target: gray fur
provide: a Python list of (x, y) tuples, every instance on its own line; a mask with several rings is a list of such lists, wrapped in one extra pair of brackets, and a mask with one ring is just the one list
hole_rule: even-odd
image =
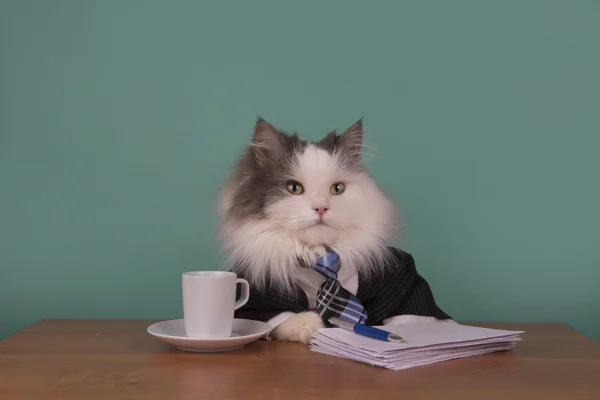
[(341, 163), (347, 168), (362, 171), (363, 167), (361, 158), (361, 154), (363, 143), (363, 134), (362, 117), (341, 135), (337, 135), (335, 130), (331, 132), (324, 138), (320, 141), (313, 144), (327, 151), (331, 154), (336, 153), (340, 158)]
[(236, 165), (231, 180), (233, 192), (228, 217), (241, 218), (252, 216), (261, 218), (265, 218), (265, 208), (280, 197), (289, 195), (286, 189), (286, 184), (293, 179), (292, 172), (298, 155), (303, 153), (309, 143), (314, 145), (332, 154), (336, 153), (345, 167), (350, 170), (362, 171), (363, 167), (360, 155), (363, 135), (362, 126), (362, 119), (355, 123), (343, 135), (337, 135), (335, 131), (331, 132), (318, 142), (313, 142), (300, 139), (297, 133), (290, 134), (278, 129), (263, 119), (259, 117), (254, 128), (252, 143), (248, 146), (243, 155)]

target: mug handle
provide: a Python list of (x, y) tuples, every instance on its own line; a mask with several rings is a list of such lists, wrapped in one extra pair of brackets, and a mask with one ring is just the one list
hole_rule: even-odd
[(236, 310), (246, 304), (249, 299), (249, 283), (244, 279), (239, 278), (236, 280), (236, 284), (241, 284), (241, 290), (240, 299), (236, 301), (234, 310), (235, 309)]

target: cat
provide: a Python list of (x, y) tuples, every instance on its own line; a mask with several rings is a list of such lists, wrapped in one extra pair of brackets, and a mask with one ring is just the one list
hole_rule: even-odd
[[(319, 141), (301, 140), (297, 133), (290, 134), (278, 129), (260, 117), (254, 127), (252, 140), (218, 194), (219, 237), (224, 251), (229, 253), (229, 260), (233, 270), (249, 281), (252, 288), (291, 297), (300, 287), (307, 298), (308, 308), (297, 312), (283, 311), (268, 320), (273, 328), (268, 337), (284, 341), (308, 342), (314, 332), (324, 326), (324, 321), (315, 310), (316, 294), (324, 277), (308, 266), (329, 249), (338, 254), (342, 266), (338, 278), (348, 290), (355, 293), (361, 281), (378, 274), (395, 259), (393, 247), (399, 223), (398, 212), (392, 200), (376, 183), (364, 166), (362, 156), (364, 132), (361, 118), (341, 134), (332, 131)], [(431, 316), (406, 315), (397, 317), (407, 322), (436, 320)]]

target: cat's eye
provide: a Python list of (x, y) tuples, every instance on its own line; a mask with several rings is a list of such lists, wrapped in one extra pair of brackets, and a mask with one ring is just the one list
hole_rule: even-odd
[(295, 195), (299, 195), (303, 193), (303, 187), (300, 183), (293, 181), (291, 181), (287, 183), (286, 187), (289, 192)]
[(334, 195), (338, 195), (344, 192), (345, 188), (345, 185), (342, 183), (334, 183), (330, 188), (330, 192)]

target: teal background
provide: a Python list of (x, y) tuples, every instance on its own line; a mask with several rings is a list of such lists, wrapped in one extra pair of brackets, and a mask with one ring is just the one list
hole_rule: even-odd
[(213, 235), (216, 222), (212, 206), (217, 187), (249, 138), (257, 113), (280, 127), (316, 139), (332, 128), (343, 130), (363, 114), (367, 143), (380, 150), (367, 162), (375, 177), (395, 198), (404, 216), (403, 247), (415, 255), (419, 271), (428, 279), (441, 306), (458, 320), (563, 321), (600, 341), (600, 254), (599, 250), (600, 202), (600, 1), (161, 1), (1, 0), (0, 11), (0, 338), (44, 317), (176, 317), (181, 316), (180, 273), (185, 270), (218, 268), (221, 262)]

